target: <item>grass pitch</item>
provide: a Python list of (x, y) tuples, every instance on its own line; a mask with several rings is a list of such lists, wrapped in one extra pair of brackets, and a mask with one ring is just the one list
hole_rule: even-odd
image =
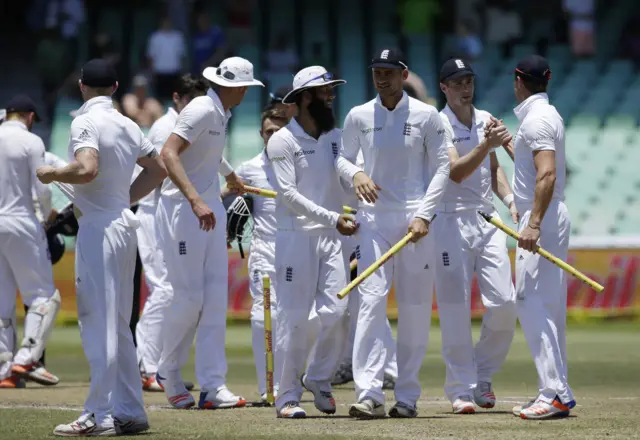
[[(487, 438), (496, 439), (587, 438), (640, 438), (640, 323), (603, 323), (595, 325), (570, 325), (568, 330), (569, 376), (578, 404), (569, 419), (534, 422), (521, 420), (511, 414), (512, 405), (535, 397), (537, 386), (536, 373), (522, 333), (518, 331), (504, 368), (494, 378), (494, 388), (499, 400), (496, 408), (471, 415), (453, 415), (443, 393), (444, 367), (440, 353), (440, 332), (436, 325), (431, 329), (430, 346), (421, 371), (422, 397), (418, 405), (418, 419), (359, 421), (348, 418), (348, 405), (354, 401), (353, 383), (336, 388), (335, 395), (339, 410), (335, 416), (325, 416), (316, 411), (309, 393), (303, 395), (303, 404), (310, 417), (305, 420), (276, 420), (274, 408), (251, 408), (211, 411), (179, 411), (170, 409), (162, 393), (145, 393), (145, 399), (152, 430), (142, 438), (167, 439), (394, 439)], [(79, 415), (88, 387), (88, 366), (81, 348), (78, 328), (55, 329), (47, 351), (47, 366), (62, 379), (58, 386), (48, 388), (29, 383), (28, 388), (19, 390), (0, 390), (0, 440), (53, 438), (52, 431), (56, 424), (70, 422)], [(227, 335), (228, 384), (232, 391), (252, 401), (258, 398), (248, 324), (229, 327)], [(194, 381), (193, 354), (184, 372), (185, 379)], [(393, 393), (387, 392), (387, 410), (394, 404)]]

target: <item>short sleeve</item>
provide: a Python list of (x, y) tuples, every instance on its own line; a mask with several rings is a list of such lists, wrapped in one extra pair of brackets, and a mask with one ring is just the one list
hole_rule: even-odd
[(83, 148), (92, 148), (99, 151), (99, 134), (96, 126), (87, 115), (86, 115), (75, 118), (72, 122), (70, 132), (70, 150), (75, 154), (79, 150)]
[(139, 158), (146, 157), (153, 157), (157, 156), (159, 152), (158, 151), (151, 141), (145, 137), (142, 137), (141, 146), (139, 157)]
[(447, 116), (441, 113), (440, 114), (441, 118), (443, 127), (445, 131), (444, 133), (446, 148), (455, 148), (453, 141), (454, 137), (455, 137), (454, 133), (453, 128)]
[(556, 139), (553, 128), (549, 121), (541, 118), (537, 118), (526, 124), (523, 131), (523, 136), (526, 143), (531, 149), (533, 151), (543, 151), (547, 150), (551, 151), (555, 151), (555, 143)]
[(210, 109), (203, 107), (197, 102), (191, 101), (182, 111), (179, 115), (174, 128), (172, 132), (192, 144), (205, 130), (211, 117), (211, 113)]

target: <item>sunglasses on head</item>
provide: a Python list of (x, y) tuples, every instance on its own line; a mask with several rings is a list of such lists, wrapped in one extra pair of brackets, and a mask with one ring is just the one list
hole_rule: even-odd
[(326, 73), (310, 79), (300, 86), (301, 87), (303, 87), (308, 84), (314, 81), (319, 79), (323, 79), (325, 81), (331, 81), (333, 78), (333, 74), (329, 72), (326, 72)]
[(232, 81), (236, 78), (236, 76), (233, 72), (229, 71), (228, 70), (223, 73), (222, 74), (221, 68), (217, 68), (216, 73), (217, 76), (221, 76), (226, 79)]

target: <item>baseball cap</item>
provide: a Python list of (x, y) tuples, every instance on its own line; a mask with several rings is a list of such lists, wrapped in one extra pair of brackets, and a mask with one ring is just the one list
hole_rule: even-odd
[(345, 84), (347, 81), (340, 79), (334, 79), (334, 75), (321, 66), (310, 66), (299, 71), (294, 77), (292, 90), (286, 94), (282, 101), (285, 104), (290, 104), (295, 103), (293, 99), (298, 93), (311, 88), (326, 86), (335, 86)]
[(544, 57), (537, 55), (530, 55), (519, 62), (516, 67), (515, 71), (516, 73), (525, 77), (530, 80), (546, 83), (551, 79), (551, 70), (547, 61)]
[(476, 76), (470, 64), (465, 60), (457, 58), (453, 58), (446, 61), (443, 65), (440, 72), (439, 79), (440, 82), (443, 82), (447, 80), (452, 80), (464, 76)]
[(271, 104), (282, 102), (285, 96), (293, 90), (293, 86), (282, 86), (277, 89), (275, 93), (273, 93), (273, 92), (269, 94), (270, 98)]
[(6, 114), (17, 112), (24, 113), (34, 112), (35, 116), (35, 121), (38, 122), (41, 120), (37, 112), (36, 106), (33, 100), (27, 95), (22, 94), (13, 97), (8, 103), (6, 107)]
[(226, 87), (263, 86), (264, 87), (263, 83), (255, 79), (253, 75), (253, 64), (244, 58), (238, 57), (231, 57), (222, 61), (218, 67), (209, 67), (205, 68), (202, 74), (208, 80), (218, 85)]
[(110, 87), (115, 85), (117, 81), (116, 73), (112, 65), (107, 61), (103, 59), (94, 59), (89, 61), (82, 67), (81, 74), (81, 81), (85, 86), (92, 87)]
[(408, 67), (405, 55), (402, 51), (396, 48), (390, 48), (388, 49), (383, 49), (375, 53), (369, 66), (369, 68), (384, 68), (407, 69)]

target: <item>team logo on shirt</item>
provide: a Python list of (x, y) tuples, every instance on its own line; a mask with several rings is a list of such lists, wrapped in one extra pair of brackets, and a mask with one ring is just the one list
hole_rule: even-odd
[(89, 133), (87, 129), (84, 129), (77, 138), (81, 141), (87, 141), (91, 139), (91, 135)]
[(334, 158), (336, 158), (338, 154), (338, 149), (337, 142), (333, 142), (331, 143), (332, 147), (332, 151)]
[(358, 246), (360, 245), (356, 246), (355, 253), (357, 261), (358, 260), (360, 260), (361, 256), (360, 250), (360, 246)]
[(258, 283), (260, 280), (260, 273), (256, 268), (253, 273), (253, 281), (254, 283)]
[(293, 274), (293, 269), (291, 266), (287, 266), (289, 267), (286, 267), (285, 278), (287, 282), (292, 282)]
[(463, 141), (467, 141), (471, 139), (470, 136), (466, 136), (468, 137), (463, 137), (453, 138), (452, 141), (454, 144)]
[(185, 255), (187, 254), (186, 243), (185, 241), (180, 241), (179, 244), (179, 255)]
[(448, 252), (446, 252), (446, 251), (442, 253), (442, 257), (443, 265), (446, 266), (450, 266), (450, 262)]
[(301, 151), (296, 151), (294, 155), (296, 158), (299, 157), (306, 155), (310, 155), (315, 154), (315, 150), (299, 150)]
[(411, 135), (412, 125), (409, 123), (405, 123), (404, 125), (403, 132), (404, 136), (409, 136)]
[(361, 130), (361, 133), (366, 135), (372, 132), (377, 132), (382, 130), (382, 127), (372, 127), (370, 128), (366, 128)]

